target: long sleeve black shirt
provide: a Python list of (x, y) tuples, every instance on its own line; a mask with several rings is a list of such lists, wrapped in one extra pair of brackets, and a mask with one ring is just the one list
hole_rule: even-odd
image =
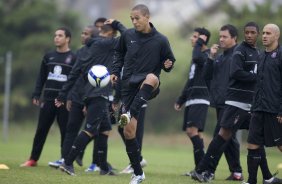
[(167, 38), (157, 31), (151, 23), (150, 24), (152, 31), (146, 34), (139, 32), (134, 29), (129, 29), (124, 32), (121, 36), (116, 48), (112, 73), (119, 77), (123, 67), (123, 72), (122, 79), (128, 79), (131, 75), (138, 74), (145, 74), (153, 73), (159, 77), (162, 68), (166, 71), (171, 71), (164, 69), (163, 63), (167, 58), (174, 62), (175, 59)]
[(183, 105), (186, 101), (186, 105), (199, 104), (205, 104), (209, 105), (209, 96), (208, 89), (206, 83), (204, 79), (203, 70), (204, 63), (205, 63), (208, 57), (209, 51), (209, 49), (205, 50), (206, 51), (201, 51), (204, 41), (200, 38), (196, 41), (192, 54), (192, 63), (191, 61), (189, 76), (181, 95), (180, 96), (177, 101), (178, 105)]
[(73, 66), (76, 60), (76, 55), (71, 51), (66, 52), (62, 53), (56, 51), (52, 51), (44, 55), (41, 65), (39, 74), (38, 75), (34, 91), (31, 97), (39, 99), (43, 89), (44, 93), (43, 96), (43, 100), (51, 101), (55, 99), (58, 95), (59, 92), (63, 85), (67, 82), (68, 78), (69, 77), (67, 77)]
[(236, 46), (236, 45), (226, 50), (221, 54), (217, 56), (215, 60), (213, 60), (209, 58), (208, 59), (204, 66), (204, 75), (209, 87), (210, 97), (211, 106), (217, 108), (223, 108), (225, 104), (226, 95), (227, 91), (229, 78), (230, 74), (230, 65), (233, 53), (233, 51)]
[(227, 90), (226, 102), (224, 103), (246, 110), (250, 111), (252, 100), (253, 100), (254, 90), (256, 82), (256, 74), (257, 66), (259, 55), (259, 50), (243, 41), (243, 42), (234, 49), (233, 55), (230, 68), (230, 73), (229, 86)]
[(257, 83), (254, 98), (252, 109), (254, 111), (260, 111), (272, 113), (282, 115), (282, 47), (280, 46), (272, 52), (263, 52), (259, 58), (258, 72)]

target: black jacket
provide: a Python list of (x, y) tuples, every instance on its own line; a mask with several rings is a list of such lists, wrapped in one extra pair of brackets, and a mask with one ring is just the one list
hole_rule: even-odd
[[(153, 73), (157, 76), (159, 76), (163, 67), (163, 64), (166, 59), (169, 59), (174, 62), (175, 60), (174, 56), (172, 52), (167, 38), (158, 32), (150, 22), (152, 30), (150, 33), (144, 34), (133, 29), (129, 29), (124, 32), (121, 36), (116, 48), (112, 73), (119, 77), (123, 66), (123, 72), (122, 79), (128, 79), (131, 75), (140, 74), (144, 74)], [(170, 71), (169, 69), (164, 71)]]
[(211, 106), (217, 108), (223, 108), (225, 104), (226, 95), (230, 73), (230, 65), (233, 53), (233, 51), (236, 46), (236, 45), (226, 50), (221, 54), (217, 56), (215, 60), (208, 58), (207, 61), (204, 66), (204, 75), (208, 85), (210, 94), (210, 98)]
[(32, 95), (32, 99), (33, 98), (39, 99), (41, 95), (43, 88), (44, 92), (43, 99), (46, 100), (51, 101), (55, 99), (58, 95), (59, 92), (62, 87), (66, 82), (69, 78), (67, 77), (71, 70), (76, 60), (76, 56), (72, 51), (64, 52), (66, 53), (61, 53), (56, 51), (52, 51), (44, 55), (41, 65), (39, 74), (38, 75), (34, 91)]
[(254, 111), (260, 111), (278, 114), (282, 116), (282, 47), (280, 46), (272, 52), (263, 52), (259, 58), (258, 72), (257, 83), (254, 98), (252, 109)]
[(208, 89), (206, 83), (204, 79), (203, 70), (204, 63), (205, 63), (208, 57), (209, 51), (209, 49), (202, 52), (201, 50), (204, 43), (204, 41), (203, 40), (199, 38), (196, 43), (193, 49), (192, 57), (192, 61), (190, 66), (190, 70), (189, 74), (188, 79), (182, 92), (181, 96), (178, 98), (177, 103), (178, 104), (182, 106), (187, 100), (198, 99), (202, 99), (208, 101), (209, 101), (209, 96)]
[(251, 105), (253, 98), (255, 85), (256, 83), (256, 74), (257, 66), (259, 55), (259, 51), (258, 49), (251, 46), (245, 42), (244, 41), (234, 49), (231, 65), (230, 70), (230, 75), (229, 86), (227, 90), (226, 102), (227, 101), (231, 101), (243, 103)]

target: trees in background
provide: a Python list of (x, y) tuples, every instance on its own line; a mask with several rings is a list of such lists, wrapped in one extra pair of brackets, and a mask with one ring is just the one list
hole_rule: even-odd
[[(0, 56), (4, 56), (7, 51), (12, 51), (13, 55), (12, 68), (11, 103), (10, 108), (10, 119), (13, 121), (20, 121), (32, 118), (36, 109), (31, 104), (31, 93), (32, 93), (39, 68), (44, 52), (54, 48), (53, 43), (53, 35), (56, 28), (63, 26), (69, 27), (72, 31), (73, 35), (77, 35), (80, 30), (78, 22), (78, 16), (70, 12), (60, 12), (55, 4), (54, 0), (27, 0), (23, 1), (13, 0), (2, 0), (0, 3)], [(0, 66), (0, 70), (2, 77), (0, 77), (0, 85), (3, 90), (4, 88), (4, 62), (1, 62)], [(0, 103), (3, 104), (3, 91), (2, 89), (0, 92)], [(73, 40), (73, 45), (79, 41)], [(2, 113), (2, 104), (0, 110)]]

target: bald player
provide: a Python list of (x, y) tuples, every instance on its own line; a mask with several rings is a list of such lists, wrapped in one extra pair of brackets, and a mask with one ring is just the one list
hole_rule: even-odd
[(263, 148), (264, 146), (269, 147), (277, 146), (282, 153), (282, 79), (282, 48), (279, 44), (280, 30), (278, 26), (274, 24), (268, 24), (264, 26), (262, 34), (262, 42), (265, 48), (260, 57), (257, 72), (258, 76), (257, 80), (257, 84), (254, 97), (252, 113), (253, 112), (249, 129), (248, 142), (248, 150), (247, 161), (249, 178), (246, 184), (257, 184), (257, 174), (258, 168), (260, 165), (263, 175), (263, 184), (282, 184), (282, 180), (274, 176), (277, 174), (272, 175), (269, 171), (265, 152)]

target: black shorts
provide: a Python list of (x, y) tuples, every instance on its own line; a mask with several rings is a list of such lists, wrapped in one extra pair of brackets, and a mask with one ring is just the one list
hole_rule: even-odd
[(186, 131), (187, 128), (192, 127), (197, 127), (200, 132), (204, 131), (205, 124), (208, 110), (208, 105), (204, 104), (195, 104), (193, 105), (187, 106), (185, 109), (184, 115), (184, 119), (182, 129), (184, 131)]
[[(130, 106), (139, 90), (140, 90), (140, 87), (143, 81), (142, 80), (139, 84), (135, 84), (133, 85), (129, 83), (129, 80), (122, 80), (121, 83), (121, 99), (123, 106), (122, 114), (123, 113), (127, 112), (130, 108)], [(151, 96), (149, 100), (153, 99), (154, 98), (158, 95), (160, 91), (159, 86), (157, 89), (153, 91)]]
[(239, 129), (248, 129), (250, 122), (251, 117), (251, 113), (250, 112), (239, 108), (234, 106), (229, 105), (225, 105), (225, 106), (222, 118), (220, 122), (220, 127), (231, 129), (234, 133), (235, 132)]
[(282, 146), (282, 124), (278, 122), (277, 118), (277, 114), (270, 113), (264, 112), (254, 112), (252, 115), (249, 131), (248, 138), (248, 143), (249, 143), (257, 145), (264, 145), (268, 147), (278, 146)]
[(92, 98), (87, 101), (87, 110), (86, 121), (84, 130), (94, 135), (94, 136), (97, 135), (102, 132), (111, 130), (111, 123), (109, 117), (109, 110), (108, 105), (109, 107), (109, 101), (106, 99), (102, 97), (94, 97), (96, 98)]

